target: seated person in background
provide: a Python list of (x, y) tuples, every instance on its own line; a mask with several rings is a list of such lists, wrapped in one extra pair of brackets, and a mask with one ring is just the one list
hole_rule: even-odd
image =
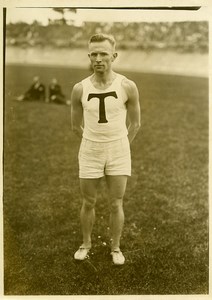
[(49, 102), (51, 102), (61, 104), (66, 104), (65, 97), (63, 93), (62, 94), (61, 86), (58, 84), (57, 79), (53, 78), (50, 85), (49, 86)]
[(45, 88), (44, 84), (41, 83), (39, 77), (37, 76), (36, 75), (33, 79), (33, 83), (29, 89), (26, 93), (16, 98), (16, 100), (20, 101), (29, 100), (27, 101), (32, 100), (45, 101)]

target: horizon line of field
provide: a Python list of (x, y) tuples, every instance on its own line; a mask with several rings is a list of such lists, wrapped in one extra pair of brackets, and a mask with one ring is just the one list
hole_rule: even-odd
[[(192, 72), (186, 71), (188, 72), (175, 71), (159, 70), (145, 69), (145, 68), (141, 70), (135, 69), (132, 70), (126, 67), (114, 67), (114, 71), (120, 72), (137, 73), (143, 74), (164, 75), (177, 76), (186, 77), (205, 78), (205, 79), (209, 78), (209, 72), (205, 73), (206, 72), (198, 73)], [(37, 67), (62, 68), (67, 69), (69, 68), (83, 70), (89, 70), (90, 67), (88, 63), (87, 68), (80, 65), (66, 65), (58, 63), (53, 64), (51, 63), (41, 63), (43, 64), (37, 63), (33, 63), (13, 62), (6, 62), (4, 65), (5, 69), (8, 66), (19, 66), (23, 67), (24, 66), (33, 67)]]

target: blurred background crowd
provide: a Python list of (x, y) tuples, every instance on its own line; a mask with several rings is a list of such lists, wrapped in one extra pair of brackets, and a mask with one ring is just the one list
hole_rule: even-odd
[[(146, 51), (158, 49), (171, 50), (179, 52), (189, 52), (208, 53), (208, 22), (204, 21), (197, 22), (193, 21), (173, 22), (122, 22), (84, 22), (77, 24), (71, 19), (65, 18), (64, 10), (57, 8), (58, 15), (57, 19), (49, 19), (47, 25), (44, 25), (38, 21), (34, 21), (30, 24), (20, 21), (16, 23), (9, 22), (6, 27), (6, 46), (33, 47), (44, 47), (48, 46), (58, 48), (83, 48), (87, 45), (87, 41), (92, 34), (103, 31), (107, 33), (111, 33), (115, 35), (119, 49), (138, 49)], [(77, 13), (76, 9), (73, 13)]]

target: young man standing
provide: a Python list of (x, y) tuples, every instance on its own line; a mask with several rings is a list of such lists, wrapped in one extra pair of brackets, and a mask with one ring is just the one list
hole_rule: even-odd
[(113, 37), (105, 34), (94, 34), (89, 41), (89, 56), (93, 70), (93, 74), (75, 85), (72, 92), (71, 103), (71, 110), (72, 130), (82, 139), (79, 154), (79, 169), (80, 185), (83, 201), (80, 216), (81, 226), (83, 238), (83, 243), (74, 255), (75, 260), (84, 260), (91, 248), (91, 235), (95, 217), (95, 208), (97, 189), (101, 178), (105, 176), (108, 189), (110, 212), (111, 253), (114, 264), (119, 265), (124, 264), (125, 259), (120, 249), (120, 242), (124, 221), (123, 202), (127, 181), (127, 177), (131, 175), (131, 165), (130, 144), (135, 137), (140, 127), (140, 111), (139, 96), (137, 88), (134, 82), (117, 73), (112, 70), (112, 64), (117, 56), (115, 49), (115, 41)]

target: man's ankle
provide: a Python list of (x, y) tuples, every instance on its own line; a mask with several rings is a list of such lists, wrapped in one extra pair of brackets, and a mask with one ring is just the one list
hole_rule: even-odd
[(113, 252), (114, 251), (120, 251), (120, 247), (116, 246), (117, 247), (111, 247), (111, 251)]
[(118, 242), (114, 242), (114, 240), (112, 239), (110, 240), (111, 244), (111, 251), (120, 251), (120, 243)]
[(82, 246), (80, 247), (87, 248), (91, 248), (91, 241), (89, 242), (83, 242)]

